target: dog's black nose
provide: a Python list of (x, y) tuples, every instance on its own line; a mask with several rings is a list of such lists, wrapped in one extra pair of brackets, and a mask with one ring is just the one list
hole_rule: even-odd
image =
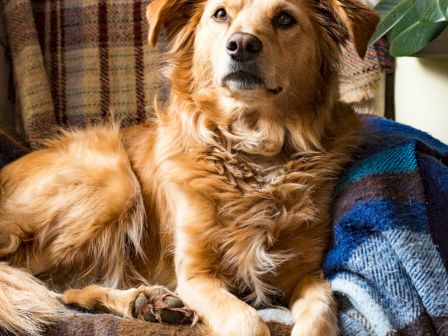
[(228, 54), (232, 57), (233, 60), (240, 62), (245, 62), (253, 60), (259, 55), (263, 47), (262, 42), (255, 35), (247, 33), (233, 33), (227, 42), (227, 46), (226, 46)]

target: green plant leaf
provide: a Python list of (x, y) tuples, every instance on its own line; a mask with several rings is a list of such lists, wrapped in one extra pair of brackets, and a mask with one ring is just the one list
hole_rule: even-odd
[(396, 56), (403, 56), (410, 55), (421, 50), (430, 42), (438, 36), (448, 25), (448, 0), (381, 0), (376, 8), (380, 13), (381, 17), (381, 21), (374, 35), (371, 40), (371, 44), (389, 31), (389, 40), (391, 44), (390, 51), (391, 55)]
[(421, 21), (425, 23), (429, 23), (446, 21), (446, 18), (439, 4), (440, 1), (433, 1), (424, 12), (420, 20)]
[(430, 23), (418, 21), (394, 37), (391, 41), (390, 50), (390, 54), (395, 57), (412, 55), (425, 47), (428, 43), (434, 39), (448, 26), (448, 22), (440, 22)]
[(448, 21), (448, 0), (437, 0), (437, 1), (438, 6), (440, 10), (444, 15), (446, 20), (447, 19)]
[(418, 23), (423, 14), (436, 0), (417, 0), (412, 4), (407, 12), (401, 18), (396, 24), (391, 31), (389, 37), (389, 41), (393, 41), (396, 37), (398, 35), (412, 26)]
[(375, 7), (375, 9), (380, 15), (382, 19), (383, 19), (389, 15), (392, 10), (397, 7), (400, 3), (404, 2), (404, 0), (382, 0), (378, 2), (378, 3)]
[(388, 32), (398, 23), (415, 4), (416, 0), (381, 0), (375, 8), (380, 14), (381, 18), (381, 21), (377, 28), (375, 33), (370, 40), (370, 44), (374, 43), (380, 38)]

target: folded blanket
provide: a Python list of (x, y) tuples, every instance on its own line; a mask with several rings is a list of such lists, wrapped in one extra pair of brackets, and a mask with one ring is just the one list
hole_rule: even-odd
[(388, 121), (374, 118), (367, 121), (365, 143), (358, 153), (355, 164), (351, 167), (337, 189), (337, 195), (334, 211), (334, 243), (326, 258), (324, 271), (338, 297), (340, 304), (340, 326), (342, 335), (448, 335), (448, 277), (447, 273), (448, 223), (448, 147), (419, 131)]

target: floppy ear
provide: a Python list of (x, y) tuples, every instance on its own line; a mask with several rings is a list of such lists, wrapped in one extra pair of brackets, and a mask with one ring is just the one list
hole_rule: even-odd
[(153, 47), (155, 47), (162, 28), (163, 26), (166, 31), (168, 40), (171, 40), (177, 33), (186, 24), (193, 14), (196, 7), (194, 0), (154, 0), (147, 6), (146, 15), (149, 26), (149, 34), (148, 38), (149, 44)]
[(379, 14), (377, 12), (365, 5), (359, 0), (322, 0), (327, 3), (327, 5), (332, 14), (339, 24), (343, 26), (347, 30), (349, 39), (353, 44), (358, 54), (363, 59), (366, 53), (369, 41), (375, 31), (376, 27), (380, 20)]

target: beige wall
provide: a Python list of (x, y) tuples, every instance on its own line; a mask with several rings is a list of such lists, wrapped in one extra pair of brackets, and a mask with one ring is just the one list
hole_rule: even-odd
[(407, 124), (427, 132), (446, 143), (448, 143), (448, 56), (443, 58), (426, 57), (422, 58), (414, 57), (403, 57), (397, 58), (396, 81), (395, 91), (396, 113), (396, 117), (397, 121)]

